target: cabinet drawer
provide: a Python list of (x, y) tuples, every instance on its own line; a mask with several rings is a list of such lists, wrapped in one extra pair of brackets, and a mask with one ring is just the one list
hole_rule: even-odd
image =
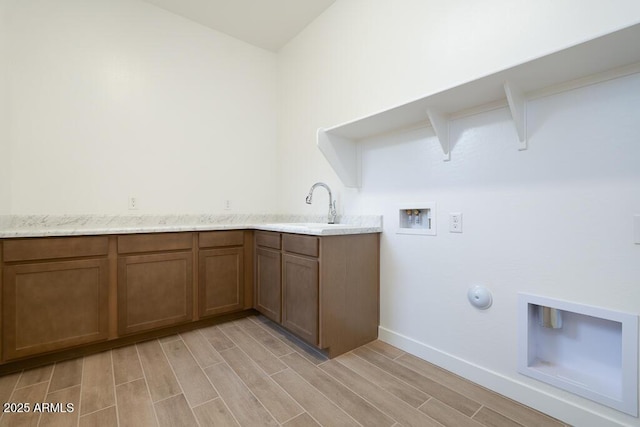
[(256, 238), (255, 236), (256, 245), (259, 246), (267, 247), (275, 249), (281, 249), (281, 239), (279, 233), (261, 232), (256, 232)]
[(82, 237), (44, 238), (22, 239), (12, 239), (4, 241), (4, 261), (9, 262), (48, 259), (55, 259), (106, 255), (108, 251), (108, 237), (104, 236), (84, 236)]
[(232, 231), (221, 231), (203, 232), (199, 233), (199, 248), (210, 247), (237, 246), (242, 246), (244, 242), (244, 232), (240, 230), (236, 230)]
[(124, 235), (118, 237), (118, 253), (134, 253), (192, 249), (192, 233), (160, 233), (158, 234)]
[(291, 234), (283, 234), (283, 248), (286, 252), (290, 252), (315, 257), (317, 257), (319, 253), (319, 238), (312, 236), (299, 235)]

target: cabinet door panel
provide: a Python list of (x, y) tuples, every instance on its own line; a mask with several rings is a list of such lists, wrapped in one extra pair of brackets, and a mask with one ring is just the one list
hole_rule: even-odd
[(279, 323), (281, 322), (281, 256), (280, 252), (257, 247), (256, 252), (256, 269), (255, 273), (256, 287), (256, 309), (272, 320)]
[(8, 266), (4, 267), (3, 300), (3, 339), (4, 359), (8, 360), (39, 353), (62, 349), (106, 339), (108, 332), (107, 314), (108, 306), (108, 263), (106, 259), (94, 259)]
[(184, 252), (177, 253), (131, 256), (122, 257), (118, 261), (118, 330), (121, 335), (163, 327), (190, 321), (192, 317), (193, 302), (192, 297), (192, 254)]
[(202, 317), (244, 309), (244, 271), (243, 248), (232, 248), (230, 249), (221, 249), (201, 250), (199, 254), (199, 313)]
[(305, 258), (288, 254), (283, 254), (283, 279), (282, 286), (283, 298), (282, 325), (289, 329), (311, 344), (318, 345), (318, 290), (319, 286), (318, 277), (318, 259)]

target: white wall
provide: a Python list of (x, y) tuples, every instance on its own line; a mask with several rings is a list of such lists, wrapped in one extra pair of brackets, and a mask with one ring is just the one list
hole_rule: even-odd
[(0, 1), (0, 215), (10, 213), (10, 178), (10, 148), (8, 138), (8, 125), (9, 121), (8, 114), (7, 83), (7, 65), (8, 65), (6, 52), (8, 32), (7, 34), (6, 14), (7, 6), (6, 2)]
[[(275, 212), (276, 112), (276, 54), (254, 47), (138, 0), (85, 1), (81, 0), (22, 0), (14, 3), (10, 13), (11, 49), (9, 54), (12, 180), (12, 213), (72, 214), (77, 213), (222, 213), (223, 200), (230, 199), (235, 212)], [(138, 197), (139, 211), (127, 211), (129, 195)]]
[[(640, 76), (636, 75), (534, 101), (528, 105), (529, 150), (519, 153), (515, 131), (506, 110), (501, 109), (453, 121), (450, 132), (456, 142), (450, 162), (443, 162), (441, 149), (428, 128), (371, 140), (362, 146), (363, 187), (358, 191), (344, 189), (315, 145), (316, 128), (334, 125), (453, 85), (640, 21), (640, 4), (633, 1), (591, 2), (586, 9), (581, 1), (550, 2), (506, 1), (465, 2), (340, 0), (279, 53), (280, 114), (279, 129), (281, 210), (325, 212), (323, 201), (307, 208), (302, 201), (310, 183), (324, 179), (340, 194), (343, 213), (382, 213), (385, 225), (381, 250), (381, 327), (386, 336), (415, 353), (575, 425), (640, 425), (640, 420), (517, 374), (516, 293), (527, 292), (636, 313), (640, 296), (640, 246), (632, 244), (631, 215), (640, 212), (640, 172), (638, 168), (640, 123)], [(439, 227), (437, 237), (395, 235), (396, 205), (409, 201), (437, 203)], [(485, 312), (474, 310), (465, 299), (468, 287), (479, 283), (487, 285), (494, 293), (494, 305)], [(448, 232), (448, 212), (463, 212), (464, 234)]]

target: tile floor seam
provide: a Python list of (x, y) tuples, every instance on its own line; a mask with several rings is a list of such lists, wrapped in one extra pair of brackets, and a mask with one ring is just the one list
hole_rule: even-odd
[[(192, 410), (195, 408), (202, 406), (210, 402), (212, 402), (220, 398), (219, 394), (217, 397), (210, 399), (199, 404), (194, 406), (195, 407), (189, 408)], [(216, 392), (217, 394), (217, 389)]]
[[(270, 376), (270, 374), (263, 369), (243, 348), (226, 334), (225, 334), (231, 341), (235, 343), (236, 347), (243, 351), (248, 358), (256, 364), (261, 371), (265, 373), (265, 375)], [(269, 354), (272, 354), (275, 359), (280, 360), (277, 356), (271, 352), (263, 345), (248, 334), (244, 332), (239, 328), (240, 332), (246, 335), (262, 348), (269, 352)], [(286, 368), (286, 363), (284, 368), (279, 371), (280, 372)], [(226, 349), (222, 351), (230, 350), (231, 349)], [(221, 328), (221, 331), (224, 335), (224, 330), (223, 332)]]
[(48, 383), (49, 381), (50, 380), (46, 380), (44, 381), (40, 381), (36, 383), (31, 384), (17, 388), (14, 388), (14, 391), (21, 390), (22, 390), (29, 387), (42, 384), (44, 383)]
[(80, 415), (79, 418), (83, 418), (87, 416), (91, 415), (104, 410), (117, 406), (116, 404), (112, 404), (114, 405), (110, 405), (85, 414)]
[[(227, 403), (218, 389), (209, 376), (206, 372), (206, 369), (203, 369), (205, 376), (216, 392), (221, 401), (227, 409), (228, 412), (233, 418), (240, 427), (242, 425)], [(217, 351), (211, 342), (201, 333), (206, 342), (219, 354), (221, 359), (218, 363), (212, 365), (210, 366), (215, 366), (219, 365), (223, 363), (227, 365), (231, 371), (233, 371), (226, 362), (222, 356), (220, 351)], [(231, 342), (235, 344), (232, 339)], [(221, 334), (223, 332), (220, 330)], [(196, 419), (197, 422), (197, 416)]]
[[(524, 427), (524, 425), (503, 413), (496, 410), (488, 406), (484, 405), (474, 414), (474, 416), (477, 415), (482, 407), (484, 407), (491, 411), (495, 412), (495, 413), (500, 415), (504, 417), (513, 422), (519, 426)], [(480, 423), (483, 424), (485, 423)]]
[[(482, 403), (478, 402), (464, 393), (455, 390), (444, 384), (434, 379), (404, 365), (390, 358), (370, 347), (365, 345), (367, 349), (385, 358), (401, 367), (409, 370), (417, 375), (419, 375), (436, 384), (452, 392), (460, 395), (476, 403), (482, 407)], [(446, 403), (438, 399), (437, 398), (405, 381), (405, 380), (365, 359), (354, 352), (353, 354), (374, 366), (378, 367), (378, 368), (406, 384), (420, 391), (429, 396), (438, 400), (442, 403), (466, 416), (470, 418), (469, 416), (452, 407)], [(427, 403), (431, 399), (427, 399), (420, 407)], [(408, 353), (405, 353), (397, 357), (405, 356)]]
[(192, 352), (190, 347), (186, 342), (182, 336), (182, 334), (178, 334), (179, 338), (183, 343), (188, 352), (189, 352), (196, 363), (196, 364), (202, 371), (205, 376), (207, 375), (204, 372), (205, 367), (202, 367), (198, 361), (198, 358), (196, 358), (194, 353)]
[(366, 363), (373, 366), (378, 369), (391, 376), (405, 385), (421, 392), (429, 397), (424, 403), (419, 406), (421, 406), (428, 402), (431, 399), (435, 397), (432, 395), (418, 388), (407, 382), (401, 378), (390, 372), (372, 363), (355, 353), (353, 353), (354, 355), (362, 360)]
[[(218, 399), (220, 399), (223, 405), (224, 405), (228, 412), (240, 427), (242, 425), (241, 424), (229, 406), (224, 399), (222, 395), (206, 373), (205, 371), (205, 375), (211, 384), (218, 395)], [(221, 363), (226, 363), (224, 360), (214, 365), (211, 366), (214, 366), (218, 365)], [(211, 401), (216, 400), (215, 398)], [(196, 420), (197, 422), (197, 418), (196, 416)], [(195, 417), (195, 412), (194, 415)]]
[(113, 355), (113, 351), (111, 350), (109, 351), (111, 363), (111, 369), (112, 373), (111, 375), (113, 390), (115, 406), (117, 427), (121, 426), (120, 425), (120, 419), (117, 396), (117, 391), (115, 381), (115, 369)]
[[(484, 407), (493, 411), (521, 425), (518, 421), (500, 411), (495, 406), (490, 403), (484, 403), (475, 399), (471, 392), (460, 390), (456, 385), (455, 389), (438, 381), (431, 376), (422, 374), (406, 364), (398, 362), (398, 364), (429, 379), (456, 392), (461, 395), (481, 405), (469, 418), (473, 417)], [(450, 375), (472, 386), (476, 386), (496, 395), (497, 398), (508, 399), (510, 404), (521, 407), (525, 410), (529, 409), (538, 412), (537, 410), (526, 406), (518, 402), (501, 395), (476, 383), (474, 383), (452, 372), (446, 370), (435, 365), (428, 361), (423, 359), (426, 362), (431, 364), (436, 368), (442, 370), (444, 375)], [(409, 353), (406, 353), (400, 357), (405, 356)], [(543, 415), (548, 417), (548, 415), (540, 413)], [(480, 400), (485, 401), (485, 398)]]
[(234, 327), (235, 326), (242, 332), (257, 343), (263, 348), (268, 351), (271, 355), (277, 359), (281, 358), (267, 347), (267, 346), (263, 344), (255, 337), (248, 332), (247, 332), (245, 328), (244, 328), (235, 321), (233, 323)]
[(82, 357), (82, 365), (80, 383), (80, 387), (78, 405), (78, 415), (77, 426), (79, 426), (81, 417), (82, 417), (82, 412), (81, 412), (83, 400), (82, 397), (85, 372), (85, 363), (86, 357)]
[[(230, 365), (225, 361), (226, 362), (224, 362), (232, 373), (232, 374), (236, 376), (247, 389), (252, 396), (256, 399), (269, 415), (274, 420), (276, 424), (280, 425), (275, 416), (269, 410), (259, 398), (255, 394), (248, 385), (244, 382)], [(242, 351), (242, 350), (239, 346), (238, 348)]]
[[(230, 370), (241, 382), (267, 412), (278, 425), (279, 423), (275, 416), (265, 405), (251, 389), (251, 388), (236, 372), (229, 364), (225, 359), (224, 362)], [(270, 377), (268, 373), (261, 368), (259, 364), (254, 361), (241, 346), (236, 343), (232, 338), (225, 334), (221, 328), (220, 332), (224, 334), (230, 341), (234, 343), (236, 348), (242, 352), (243, 352), (250, 362), (255, 364), (264, 374), (269, 380), (273, 381)], [(224, 349), (221, 353), (232, 349)]]
[[(275, 339), (281, 342), (286, 346), (291, 349), (291, 352), (286, 354), (288, 355), (293, 353), (297, 353), (298, 351), (294, 348), (287, 342), (282, 339), (271, 331), (265, 324), (261, 322), (260, 324), (254, 322), (257, 326)], [(285, 356), (287, 355), (282, 355), (284, 356), (280, 356), (280, 358)]]
[[(394, 361), (395, 361), (395, 358), (392, 358), (379, 351), (374, 348), (369, 346), (370, 343), (368, 343), (363, 346), (370, 350), (384, 357), (389, 360)], [(399, 357), (404, 355), (405, 354), (401, 354)]]
[[(362, 399), (380, 412), (388, 417), (395, 422), (398, 423), (398, 421), (390, 414), (386, 412), (381, 408), (376, 405), (376, 404), (349, 387), (348, 385), (341, 381), (339, 379), (323, 369), (319, 365), (318, 367), (319, 369), (335, 381), (343, 385), (347, 389)], [(343, 365), (341, 365), (347, 369), (350, 369)], [(326, 361), (321, 364), (323, 364), (330, 361)], [(354, 374), (359, 375), (355, 371)], [(365, 380), (367, 379), (363, 377)]]
[[(221, 396), (220, 395), (211, 382), (209, 378), (206, 374), (205, 369), (199, 364), (197, 359), (191, 350), (186, 342), (182, 339), (182, 335), (178, 333), (178, 335), (183, 343), (185, 347), (195, 362), (197, 367), (198, 367), (204, 376), (205, 379), (209, 382), (216, 392), (219, 398)], [(198, 405), (192, 406), (186, 397), (186, 393), (185, 396), (185, 401), (186, 399), (189, 406), (193, 413), (193, 408), (200, 405)], [(214, 397), (214, 399), (210, 399), (209, 401), (214, 400), (216, 399)], [(180, 383), (179, 379), (177, 383)], [(214, 366), (215, 364), (214, 365), (210, 365), (210, 366)], [(177, 380), (177, 376), (176, 374), (176, 378)], [(194, 412), (194, 416), (195, 418), (195, 414)], [(170, 361), (169, 362), (171, 365)]]
[(203, 371), (209, 366), (202, 366), (198, 359), (198, 358), (195, 357), (195, 355), (191, 349), (191, 348), (184, 339), (184, 338), (181, 333), (179, 336), (180, 336), (185, 346), (191, 354), (195, 361), (198, 367)]
[[(269, 374), (265, 372), (266, 377), (279, 389), (302, 409), (302, 412), (298, 414), (291, 418), (292, 419), (306, 412), (307, 412), (305, 408), (292, 396), (276, 381), (272, 378), (272, 376), (285, 371), (285, 370), (290, 369), (283, 361), (285, 368), (279, 371), (272, 374)], [(281, 423), (285, 424), (286, 422)], [(287, 422), (289, 421), (291, 420), (287, 420)]]
[[(49, 377), (47, 388), (44, 395), (44, 400), (46, 403), (48, 397), (51, 386), (53, 375), (55, 371), (55, 369), (58, 364), (58, 362), (56, 362), (51, 370), (51, 373)], [(36, 422), (36, 426), (39, 426), (42, 420), (42, 411), (38, 416), (38, 421)]]
[(154, 416), (156, 421), (156, 425), (159, 426), (160, 424), (159, 420), (151, 394), (148, 382), (146, 375), (139, 352), (137, 343), (133, 344), (141, 371), (142, 371), (142, 378), (145, 382), (145, 386), (149, 395), (149, 399)]
[(359, 425), (365, 427), (352, 416), (341, 407), (331, 398), (324, 393), (312, 384), (305, 378), (301, 375), (294, 369), (291, 366), (287, 365), (290, 370), (295, 374), (299, 376), (301, 379), (318, 392), (328, 400), (340, 410), (345, 413), (348, 417), (354, 420), (355, 423)]
[(477, 415), (482, 408), (486, 406), (485, 405), (482, 405), (468, 418), (472, 418), (472, 420), (474, 416)]
[[(191, 405), (188, 399), (180, 380), (174, 368), (165, 351), (163, 343), (157, 340), (159, 344), (163, 355), (176, 380), (181, 391), (182, 392), (175, 395), (170, 396), (166, 399), (182, 394), (184, 397), (186, 402), (191, 410)], [(154, 405), (161, 401), (160, 399), (158, 402), (154, 402)], [(174, 342), (173, 340), (168, 343)], [(166, 400), (165, 398), (161, 400)]]
[(238, 324), (234, 322), (238, 328), (242, 331), (247, 335), (253, 339), (259, 344), (272, 354), (274, 357), (278, 358), (282, 357), (276, 354), (263, 344), (256, 338), (246, 330), (247, 329), (241, 326), (243, 325), (238, 325)]
[[(155, 405), (155, 404), (163, 402), (169, 399), (174, 398), (177, 396), (184, 395), (184, 392), (180, 392), (170, 396), (165, 397), (159, 400), (154, 402), (152, 400), (152, 404)], [(186, 398), (185, 399), (186, 401)]]
[[(459, 394), (481, 405), (491, 409), (491, 405), (482, 402), (475, 399), (473, 393), (461, 390), (459, 388), (456, 384), (455, 389), (448, 385), (444, 384), (436, 379), (430, 375), (426, 375), (421, 373), (409, 366), (401, 362), (397, 362), (399, 365), (404, 367), (449, 389), (454, 391)], [(442, 373), (445, 375), (449, 375), (461, 380), (469, 385), (474, 386), (481, 387), (487, 391), (496, 394), (491, 390), (487, 389), (460, 376), (443, 368), (441, 368), (425, 359), (420, 359), (425, 362), (431, 364), (435, 367), (443, 371)], [(401, 356), (405, 356), (409, 353), (407, 353)], [(504, 397), (502, 396), (498, 395), (498, 397)]]
[(288, 419), (279, 424), (280, 425), (282, 426), (283, 425), (301, 415), (305, 412), (307, 411), (305, 411), (301, 413), (291, 417), (291, 418)]
[[(466, 394), (456, 390), (440, 382), (435, 379), (421, 373), (400, 363), (394, 361), (395, 360), (387, 358), (395, 363), (399, 366), (403, 368), (407, 369), (416, 374), (454, 393), (466, 398), (475, 403), (483, 407), (483, 404), (468, 396)], [(380, 353), (368, 347), (367, 348), (384, 357), (387, 357)], [(424, 392), (426, 391), (420, 390), (424, 393), (429, 395), (431, 394)], [(438, 399), (441, 403), (446, 404), (446, 403)], [(405, 381), (400, 378), (395, 377), (402, 381)], [(384, 371), (392, 375), (389, 371)], [(452, 407), (448, 403), (447, 406)], [(456, 410), (458, 409), (451, 407)], [(466, 414), (462, 414), (466, 416)], [(437, 398), (433, 396), (432, 397)]]
[[(287, 346), (293, 350), (290, 354), (293, 353), (297, 353), (307, 360), (310, 361), (306, 354), (297, 347), (308, 346), (308, 344), (303, 341), (299, 339), (299, 343), (294, 341), (296, 345), (295, 347), (278, 336), (268, 327), (266, 323), (261, 322), (258, 326), (260, 327), (275, 338), (282, 342)], [(282, 325), (276, 325), (280, 327)], [(288, 331), (284, 330), (288, 333)]]

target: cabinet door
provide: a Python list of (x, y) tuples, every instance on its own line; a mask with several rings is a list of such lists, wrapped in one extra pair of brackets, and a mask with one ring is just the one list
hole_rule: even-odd
[(235, 248), (200, 250), (199, 255), (199, 313), (202, 317), (240, 310), (244, 308), (244, 271), (243, 248)]
[(256, 248), (255, 264), (256, 268), (255, 272), (256, 288), (256, 309), (271, 320), (281, 323), (281, 253), (277, 251), (261, 248)]
[(306, 341), (314, 345), (318, 345), (318, 306), (319, 302), (318, 293), (318, 263), (317, 259), (301, 257), (289, 254), (283, 254), (283, 278), (282, 287), (283, 296), (282, 325), (289, 329)]
[(118, 261), (118, 330), (121, 335), (154, 329), (186, 322), (192, 320), (193, 303), (192, 298), (192, 252), (177, 252), (175, 253), (141, 255), (121, 257)]
[(67, 348), (82, 344), (105, 340), (108, 333), (108, 263), (106, 259), (65, 261), (4, 266), (3, 297), (3, 359), (8, 360), (30, 355)]

